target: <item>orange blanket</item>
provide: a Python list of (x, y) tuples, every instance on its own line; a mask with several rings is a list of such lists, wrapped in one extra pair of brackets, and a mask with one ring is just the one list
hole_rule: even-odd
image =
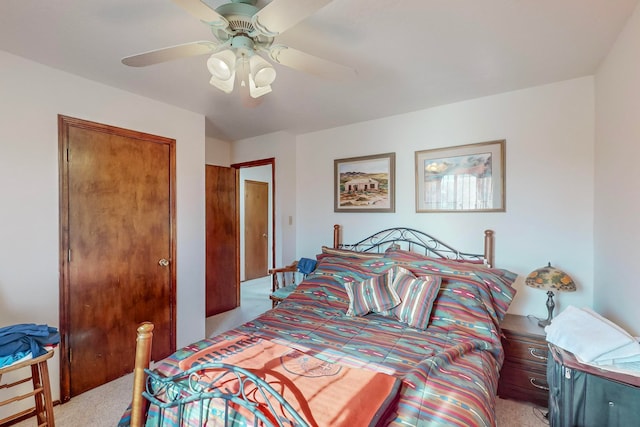
[[(218, 362), (239, 366), (251, 371), (264, 379), (281, 394), (292, 407), (312, 426), (374, 426), (385, 420), (387, 409), (394, 400), (401, 380), (389, 375), (362, 369), (352, 368), (326, 362), (295, 349), (256, 337), (242, 336), (229, 341), (222, 342), (202, 350), (183, 360), (178, 364), (183, 371), (200, 364)], [(224, 386), (237, 391), (238, 384), (234, 380), (235, 384), (225, 382)], [(217, 373), (211, 371), (210, 378), (215, 378)]]

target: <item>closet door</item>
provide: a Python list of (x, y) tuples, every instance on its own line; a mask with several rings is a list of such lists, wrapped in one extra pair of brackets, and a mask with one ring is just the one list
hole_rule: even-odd
[(175, 210), (174, 192), (175, 172), (175, 140), (61, 116), (59, 120), (60, 137), (61, 263), (61, 397), (65, 400), (133, 371), (135, 356), (135, 332), (139, 322), (150, 321), (155, 324), (152, 359), (157, 360), (175, 351)]

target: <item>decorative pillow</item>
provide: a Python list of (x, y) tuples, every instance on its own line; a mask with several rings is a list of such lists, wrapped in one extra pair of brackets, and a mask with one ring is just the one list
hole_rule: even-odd
[(344, 284), (349, 298), (349, 307), (346, 313), (349, 316), (363, 316), (371, 312), (380, 313), (391, 309), (397, 306), (401, 301), (398, 295), (390, 286), (393, 279), (393, 269), (389, 269), (383, 274), (371, 277), (361, 282), (348, 282)]
[(461, 330), (466, 334), (472, 334), (487, 339), (494, 339), (499, 340), (497, 325), (497, 316), (491, 302), (487, 290), (472, 281), (456, 280), (452, 278), (442, 278), (441, 288), (432, 308), (430, 323), (430, 327)]
[[(395, 261), (400, 266), (410, 271), (417, 277), (428, 276), (440, 276), (442, 279), (440, 296), (437, 297), (433, 310), (431, 324), (433, 324), (438, 315), (439, 302), (442, 298), (443, 291), (449, 296), (452, 303), (459, 302), (463, 310), (469, 310), (464, 306), (480, 304), (480, 308), (487, 312), (494, 320), (497, 326), (501, 322), (516, 292), (512, 285), (518, 275), (507, 270), (487, 267), (487, 266), (449, 260), (432, 258), (418, 254), (412, 255), (404, 251), (395, 251), (386, 252), (386, 257)], [(473, 295), (476, 301), (472, 302), (467, 297)], [(455, 318), (448, 313), (445, 317)]]
[(447, 329), (464, 330), (466, 334), (471, 334), (500, 342), (499, 325), (515, 294), (516, 290), (506, 283), (509, 281), (496, 276), (484, 275), (484, 280), (480, 281), (471, 277), (462, 277), (458, 278), (442, 276), (442, 281), (439, 293), (433, 305), (429, 327), (439, 327)]
[(395, 267), (395, 272), (393, 281), (391, 287), (398, 295), (401, 299), (401, 303), (391, 310), (380, 314), (388, 316), (394, 315), (401, 322), (418, 329), (426, 329), (428, 325), (432, 307), (440, 289), (441, 279), (439, 276), (421, 276), (419, 279), (408, 270), (401, 267)]
[(373, 259), (380, 258), (384, 256), (384, 254), (379, 253), (363, 252), (359, 252), (351, 250), (333, 248), (322, 246), (322, 254), (332, 256), (336, 256), (352, 258), (365, 259)]
[(347, 282), (360, 282), (373, 276), (387, 272), (392, 267), (396, 264), (393, 260), (384, 258), (366, 259), (353, 258), (324, 255), (319, 261), (317, 267), (311, 274), (307, 276), (307, 280), (312, 278), (321, 277), (331, 278), (343, 285)]

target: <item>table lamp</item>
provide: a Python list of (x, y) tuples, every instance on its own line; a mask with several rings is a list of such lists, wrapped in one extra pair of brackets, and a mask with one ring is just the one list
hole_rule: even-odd
[(560, 292), (572, 292), (576, 290), (576, 285), (570, 276), (564, 272), (552, 266), (549, 262), (547, 266), (535, 270), (528, 275), (525, 281), (526, 285), (535, 288), (547, 290), (548, 297), (546, 304), (548, 312), (548, 318), (545, 320), (539, 320), (538, 325), (543, 328), (551, 323), (555, 306), (553, 299), (554, 294), (552, 290)]

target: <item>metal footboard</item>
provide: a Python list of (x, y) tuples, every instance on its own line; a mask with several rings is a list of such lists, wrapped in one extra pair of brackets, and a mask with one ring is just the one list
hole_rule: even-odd
[(240, 367), (221, 363), (210, 363), (197, 366), (168, 378), (154, 371), (147, 369), (146, 389), (142, 394), (150, 403), (145, 426), (159, 426), (258, 426), (307, 427), (307, 423), (285, 399), (268, 383), (251, 372)]

